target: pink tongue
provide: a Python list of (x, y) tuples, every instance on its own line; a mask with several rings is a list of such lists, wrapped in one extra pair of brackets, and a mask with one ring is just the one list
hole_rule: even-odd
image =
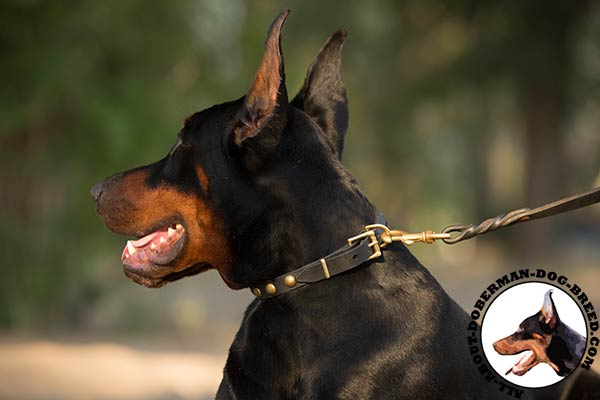
[(159, 230), (155, 232), (151, 233), (139, 239), (134, 241), (130, 241), (131, 244), (136, 247), (141, 247), (147, 244), (155, 238), (159, 233)]
[(527, 350), (522, 358), (521, 356), (521, 358), (516, 365), (517, 366), (521, 366), (524, 364), (530, 363), (529, 362), (530, 360), (533, 355), (533, 351), (529, 350), (528, 351)]
[(512, 372), (513, 373), (517, 374), (525, 370), (525, 367), (531, 362), (534, 355), (533, 351), (529, 350), (525, 352), (525, 353), (513, 367), (506, 372), (506, 376), (507, 375)]

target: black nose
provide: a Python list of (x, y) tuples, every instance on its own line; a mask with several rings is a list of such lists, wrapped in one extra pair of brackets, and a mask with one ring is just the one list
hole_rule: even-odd
[(103, 189), (103, 182), (102, 182), (95, 185), (91, 188), (90, 193), (94, 201), (98, 201), (102, 193)]

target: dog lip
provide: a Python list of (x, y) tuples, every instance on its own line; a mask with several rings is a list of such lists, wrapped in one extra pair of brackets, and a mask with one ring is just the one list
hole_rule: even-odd
[(180, 215), (176, 214), (161, 219), (141, 227), (131, 227), (131, 221), (118, 217), (116, 218), (111, 215), (106, 216), (102, 213), (99, 213), (103, 219), (105, 225), (108, 230), (116, 234), (135, 238), (134, 240), (142, 238), (156, 231), (167, 227), (167, 226), (179, 224), (185, 227), (184, 219)]
[(171, 282), (178, 280), (187, 276), (198, 274), (213, 267), (207, 263), (200, 263), (187, 267), (182, 270), (170, 273), (160, 276), (153, 276), (146, 271), (143, 271), (137, 268), (131, 268), (125, 266), (124, 271), (126, 276), (139, 285), (150, 288), (159, 288)]
[(160, 230), (165, 229), (170, 226), (172, 227), (179, 224), (185, 228), (185, 225), (180, 217), (176, 216), (171, 217), (162, 219), (150, 225), (144, 229), (140, 229), (123, 233), (117, 232), (125, 236), (133, 236), (140, 239), (153, 233)]
[(124, 263), (124, 272), (126, 276), (134, 282), (142, 286), (150, 288), (158, 288), (163, 286), (169, 281), (165, 281), (160, 278), (155, 278), (141, 274), (139, 270), (129, 268)]

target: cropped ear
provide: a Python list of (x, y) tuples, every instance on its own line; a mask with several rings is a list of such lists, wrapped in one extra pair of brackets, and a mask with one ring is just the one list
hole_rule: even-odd
[(555, 307), (552, 297), (552, 290), (548, 290), (545, 295), (543, 304), (541, 310), (541, 317), (543, 318), (543, 322), (547, 325), (552, 329), (554, 328), (558, 320), (558, 314)]
[(299, 108), (312, 117), (321, 128), (329, 145), (336, 156), (341, 159), (344, 141), (344, 137), (348, 127), (348, 104), (345, 84), (343, 80), (341, 66), (341, 58), (342, 46), (347, 33), (339, 29), (326, 42), (310, 65), (308, 72), (302, 87), (291, 103), (295, 107)]
[(239, 119), (233, 127), (233, 141), (244, 166), (251, 170), (258, 170), (268, 158), (278, 147), (282, 131), (287, 122), (287, 112), (288, 100), (285, 85), (285, 78), (283, 58), (280, 41), (282, 27), (290, 11), (285, 10), (275, 18), (269, 30), (265, 43), (264, 54), (251, 88), (245, 97), (242, 109), (239, 115)]

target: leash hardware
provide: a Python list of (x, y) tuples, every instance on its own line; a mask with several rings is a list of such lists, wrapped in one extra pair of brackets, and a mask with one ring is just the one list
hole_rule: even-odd
[(451, 239), (450, 233), (442, 232), (444, 233), (437, 233), (430, 230), (414, 233), (410, 233), (399, 230), (393, 230), (382, 224), (372, 224), (365, 227), (368, 230), (376, 230), (378, 229), (384, 231), (379, 235), (380, 241), (381, 239), (380, 247), (384, 248), (391, 243), (399, 241), (404, 243), (406, 245), (411, 245), (418, 242), (430, 244), (437, 240)]
[(389, 244), (393, 242), (400, 241), (407, 245), (411, 245), (415, 243), (420, 242), (428, 244), (432, 244), (437, 240), (449, 239), (451, 237), (450, 233), (437, 233), (430, 230), (426, 230), (421, 232), (413, 233), (409, 233), (404, 231), (396, 230), (391, 230), (386, 232), (382, 233), (381, 238), (385, 245)]
[(347, 240), (349, 246), (353, 246), (356, 242), (365, 238), (368, 238), (370, 242), (368, 245), (374, 253), (367, 259), (369, 260), (377, 258), (382, 255), (381, 248), (382, 247), (378, 240), (377, 235), (375, 231), (372, 227), (379, 227), (379, 225), (369, 225), (365, 227), (365, 232), (349, 238)]

